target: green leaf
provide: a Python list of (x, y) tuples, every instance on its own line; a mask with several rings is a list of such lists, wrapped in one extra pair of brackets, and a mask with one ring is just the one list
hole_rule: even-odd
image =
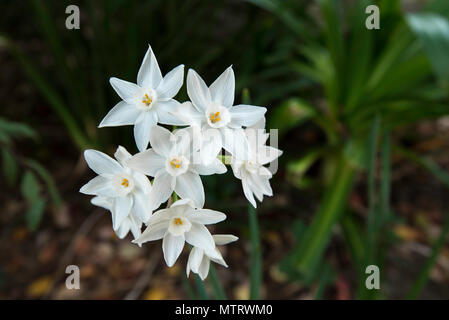
[(26, 171), (22, 178), (22, 182), (21, 187), (22, 194), (28, 203), (31, 203), (39, 198), (40, 188), (40, 187), (39, 183), (34, 174), (30, 171)]
[(29, 204), (29, 207), (26, 212), (26, 220), (28, 228), (32, 231), (35, 231), (39, 225), (42, 219), (46, 204), (46, 200), (41, 198), (38, 198)]
[(6, 148), (2, 148), (1, 152), (2, 156), (2, 167), (5, 178), (6, 177), (8, 185), (11, 187), (16, 183), (18, 174), (18, 167), (16, 163), (16, 161), (10, 151)]
[(449, 47), (449, 20), (435, 13), (415, 13), (407, 15), (406, 20), (412, 30), (421, 41), (433, 67), (435, 73), (442, 79), (449, 82), (449, 61), (448, 57)]
[(0, 133), (8, 138), (8, 140), (12, 138), (32, 138), (36, 139), (37, 138), (37, 134), (32, 128), (25, 124), (17, 122), (10, 121), (4, 118), (0, 118)]
[(290, 98), (279, 106), (274, 109), (269, 120), (268, 127), (275, 128), (279, 130), (279, 137), (286, 133), (290, 129), (296, 127), (308, 120), (316, 114), (315, 108), (304, 101), (298, 98)]
[(221, 283), (214, 265), (211, 262), (209, 273), (209, 277), (213, 292), (216, 300), (223, 300), (227, 299), (226, 294)]
[(262, 279), (262, 257), (260, 240), (258, 218), (256, 210), (251, 204), (248, 204), (249, 226), (251, 247), (250, 252), (250, 299), (255, 300), (260, 299), (260, 290)]
[(28, 228), (33, 231), (36, 230), (42, 218), (45, 208), (46, 204), (46, 200), (40, 197), (40, 187), (38, 182), (34, 174), (30, 171), (26, 171), (22, 179), (22, 183), (21, 187), (22, 193), (24, 197), (27, 202), (28, 206), (25, 216)]

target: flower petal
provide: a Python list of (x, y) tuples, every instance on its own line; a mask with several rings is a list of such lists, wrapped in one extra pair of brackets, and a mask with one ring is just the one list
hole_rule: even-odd
[(150, 193), (151, 189), (151, 184), (148, 178), (143, 174), (139, 172), (135, 171), (133, 171), (132, 174), (133, 179), (134, 179), (136, 184), (137, 190), (142, 192), (148, 195)]
[(199, 268), (204, 255), (204, 250), (201, 249), (196, 247), (193, 247), (189, 255), (187, 265), (188, 263), (188, 270), (190, 270), (195, 273), (198, 273)]
[(198, 274), (203, 281), (205, 280), (209, 272), (210, 264), (210, 259), (205, 255), (204, 255), (198, 270)]
[(142, 87), (149, 88), (156, 88), (162, 80), (162, 74), (155, 56), (152, 50), (150, 44), (146, 53), (140, 68), (138, 72), (137, 80), (137, 84)]
[(208, 229), (204, 225), (192, 222), (191, 229), (185, 233), (185, 238), (187, 242), (193, 246), (200, 248), (206, 251), (214, 249), (215, 245), (213, 238)]
[(123, 172), (124, 170), (117, 161), (102, 152), (91, 149), (89, 149), (84, 152), (84, 156), (87, 163), (90, 168), (96, 173), (100, 175), (105, 174), (114, 174)]
[(184, 246), (185, 240), (184, 235), (179, 236), (175, 236), (168, 232), (164, 235), (162, 247), (163, 247), (164, 258), (166, 262), (169, 267), (173, 266), (176, 261), (181, 253)]
[(102, 176), (96, 176), (96, 177), (92, 179), (86, 184), (81, 187), (80, 192), (84, 194), (93, 195), (97, 195), (103, 197), (113, 197), (117, 196), (117, 193), (110, 179)]
[(222, 174), (228, 171), (226, 167), (219, 159), (215, 158), (207, 165), (201, 163), (197, 164), (193, 164), (193, 168), (198, 174), (203, 175)]
[(124, 101), (121, 101), (114, 106), (103, 119), (99, 125), (98, 128), (104, 127), (119, 126), (130, 125), (134, 124), (141, 112), (136, 106), (128, 103)]
[(189, 220), (198, 223), (205, 225), (218, 223), (226, 219), (226, 215), (225, 214), (221, 212), (208, 209), (197, 209), (188, 215)]
[(133, 195), (134, 199), (133, 204), (133, 212), (138, 219), (143, 222), (147, 222), (151, 216), (151, 209), (149, 201), (149, 195), (144, 193), (141, 191), (134, 191)]
[(235, 127), (239, 127), (244, 126), (248, 127), (253, 125), (257, 123), (265, 114), (267, 110), (265, 107), (262, 107), (250, 105), (244, 105), (243, 104), (234, 106), (229, 109), (231, 114), (231, 125)]
[(176, 177), (175, 191), (181, 198), (186, 199), (190, 199), (194, 202), (197, 207), (201, 208), (204, 206), (205, 198), (204, 189), (200, 178), (198, 174), (189, 171)]
[(130, 104), (134, 104), (135, 100), (135, 94), (138, 89), (139, 91), (139, 86), (131, 82), (112, 77), (109, 81), (111, 85), (120, 97), (126, 102)]
[(247, 160), (249, 156), (249, 152), (248, 143), (246, 136), (243, 129), (235, 129), (223, 128), (222, 130), (224, 138), (223, 141), (223, 148), (227, 151), (232, 154), (232, 156), (240, 160)]
[(201, 112), (193, 106), (193, 105), (190, 101), (186, 101), (178, 106), (176, 110), (172, 111), (172, 114), (182, 122), (183, 123), (179, 125), (187, 125), (194, 126), (192, 125), (200, 126), (202, 121), (205, 117), (204, 112)]
[(151, 128), (155, 126), (157, 122), (157, 116), (156, 112), (152, 111), (148, 111), (142, 113), (137, 120), (134, 127), (134, 135), (137, 146), (140, 152), (146, 150), (150, 137)]
[(152, 189), (150, 193), (150, 202), (156, 209), (162, 203), (168, 200), (171, 195), (173, 191), (172, 184), (174, 178), (165, 171), (157, 174), (154, 179)]
[(201, 158), (203, 164), (208, 165), (216, 159), (220, 152), (223, 146), (223, 141), (222, 136), (219, 130), (215, 129), (209, 129), (204, 131), (202, 137), (200, 152)]
[(120, 227), (122, 223), (129, 214), (133, 204), (133, 198), (130, 196), (126, 196), (122, 197), (118, 197), (114, 198), (114, 204), (112, 212), (113, 212), (113, 227), (115, 231)]
[(166, 101), (174, 97), (178, 92), (183, 85), (184, 69), (184, 65), (180, 65), (175, 68), (165, 75), (165, 76), (159, 84), (156, 89), (157, 94), (158, 98), (158, 101)]
[(168, 157), (172, 148), (173, 143), (175, 139), (170, 131), (163, 127), (159, 126), (154, 126), (150, 133), (150, 142), (152, 147), (156, 153), (164, 157)]
[(111, 210), (111, 209), (113, 205), (113, 201), (109, 198), (98, 196), (91, 198), (91, 202), (93, 205), (101, 207), (107, 210)]
[(187, 92), (194, 106), (200, 111), (204, 111), (211, 102), (211, 95), (209, 89), (202, 79), (193, 69), (189, 69), (187, 77)]
[(271, 162), (278, 158), (281, 154), (282, 156), (282, 151), (276, 148), (269, 146), (259, 146), (257, 152), (257, 159), (258, 163), (263, 164), (261, 165), (266, 164)]
[(150, 176), (154, 177), (160, 170), (165, 168), (165, 158), (156, 153), (153, 148), (148, 150), (138, 153), (133, 156), (128, 160), (127, 159), (126, 165), (130, 168), (138, 171)]
[(122, 146), (118, 146), (118, 147), (115, 153), (114, 152), (114, 157), (118, 160), (121, 165), (123, 166), (126, 161), (127, 160), (133, 156)]
[(242, 178), (242, 185), (245, 197), (246, 197), (248, 201), (252, 204), (254, 208), (257, 208), (257, 204), (255, 200), (252, 192), (249, 186), (247, 181), (246, 180)]
[(213, 101), (223, 106), (227, 107), (231, 107), (234, 101), (235, 87), (235, 78), (232, 66), (230, 66), (214, 81), (210, 87), (209, 86), (212, 101)]
[(216, 245), (225, 245), (238, 240), (238, 237), (228, 234), (217, 234), (212, 236), (214, 240)]
[(122, 239), (127, 235), (130, 230), (131, 226), (131, 222), (129, 218), (125, 218), (125, 219), (122, 223), (118, 230), (116, 232), (117, 236), (121, 239)]
[(160, 222), (153, 224), (149, 225), (142, 233), (139, 237), (134, 240), (133, 243), (136, 243), (140, 245), (143, 243), (151, 241), (158, 240), (163, 238), (167, 230), (168, 226), (168, 222), (166, 221), (160, 221)]
[(177, 111), (181, 105), (179, 102), (173, 99), (169, 99), (171, 100), (163, 101), (158, 101), (157, 104), (156, 110), (158, 117), (158, 122), (162, 124), (171, 125), (181, 126), (186, 124), (184, 120), (181, 119), (176, 116), (177, 112)]

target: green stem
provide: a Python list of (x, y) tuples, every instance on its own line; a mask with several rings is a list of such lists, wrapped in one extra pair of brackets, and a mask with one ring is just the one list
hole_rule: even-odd
[(194, 275), (195, 283), (199, 297), (202, 300), (207, 300), (209, 299), (204, 283), (201, 279), (197, 274)]
[(260, 287), (262, 279), (262, 261), (260, 239), (258, 221), (257, 213), (255, 209), (250, 203), (248, 208), (249, 220), (250, 242), (251, 243), (250, 258), (250, 300), (260, 299)]
[(209, 279), (210, 279), (213, 291), (214, 291), (215, 299), (220, 300), (226, 300), (227, 298), (226, 294), (223, 288), (215, 268), (211, 263), (209, 273)]

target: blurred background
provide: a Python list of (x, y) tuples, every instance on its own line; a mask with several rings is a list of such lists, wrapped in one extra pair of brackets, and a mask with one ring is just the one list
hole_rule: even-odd
[[(449, 230), (449, 173), (449, 2), (445, 0), (424, 1), (306, 0), (206, 0), (97, 1), (3, 0), (0, 4), (0, 102), (1, 203), (0, 222), (0, 299), (181, 299), (214, 297), (216, 283), (209, 277), (203, 286), (185, 276), (186, 251), (173, 269), (164, 264), (160, 242), (138, 248), (129, 237), (120, 241), (112, 231), (110, 213), (91, 205), (89, 197), (77, 192), (93, 175), (82, 158), (83, 149), (95, 148), (112, 155), (117, 145), (123, 145), (132, 153), (137, 152), (131, 126), (97, 129), (100, 120), (120, 100), (107, 81), (113, 76), (134, 82), (146, 48), (150, 42), (164, 74), (181, 63), (198, 71), (209, 84), (231, 63), (236, 73), (236, 102), (241, 103), (243, 92), (249, 93), (252, 104), (267, 106), (267, 127), (279, 129), (279, 148), (284, 151), (278, 171), (271, 181), (275, 196), (265, 199), (257, 210), (262, 259), (257, 259), (258, 242), (250, 228), (248, 206), (239, 181), (229, 172), (225, 175), (204, 177), (207, 207), (225, 212), (229, 217), (212, 231), (238, 235), (240, 240), (222, 250), (229, 269), (217, 265), (211, 277), (220, 279), (226, 296), (233, 299), (360, 299), (449, 298), (449, 246), (446, 236)], [(81, 267), (81, 290), (65, 289), (65, 267), (72, 264)], [(80, 30), (65, 29), (65, 8), (72, 3), (79, 6), (81, 13)], [(380, 267), (380, 290), (366, 290), (366, 266), (374, 264)], [(368, 30), (365, 26), (367, 5), (380, 7), (380, 30)], [(177, 97), (180, 102), (188, 99), (184, 87)]]

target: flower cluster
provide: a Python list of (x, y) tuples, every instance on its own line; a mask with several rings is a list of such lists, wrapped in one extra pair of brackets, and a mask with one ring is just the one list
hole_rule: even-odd
[[(234, 105), (235, 78), (232, 67), (228, 68), (208, 87), (200, 76), (191, 68), (187, 75), (187, 92), (191, 101), (181, 103), (174, 99), (183, 84), (184, 74), (184, 65), (178, 66), (163, 77), (154, 54), (149, 46), (137, 76), (137, 84), (115, 78), (110, 78), (110, 83), (122, 100), (114, 106), (101, 122), (99, 127), (133, 125), (135, 140), (139, 153), (132, 155), (120, 145), (112, 158), (100, 151), (86, 150), (84, 154), (88, 166), (98, 175), (80, 189), (82, 193), (95, 196), (90, 202), (111, 211), (113, 228), (119, 238), (123, 238), (131, 231), (134, 237), (133, 242), (140, 246), (145, 242), (162, 239), (162, 247), (166, 264), (171, 267), (179, 257), (186, 241), (192, 246), (187, 265), (187, 275), (191, 271), (206, 279), (211, 261), (227, 266), (217, 246), (227, 244), (239, 239), (232, 235), (212, 235), (205, 225), (214, 224), (227, 219), (224, 213), (203, 208), (205, 201), (205, 194), (200, 175), (224, 174), (227, 170), (224, 162), (231, 165), (235, 177), (241, 180), (244, 194), (251, 204), (256, 207), (255, 197), (261, 202), (264, 195), (271, 196), (272, 192), (269, 181), (273, 174), (265, 166), (281, 155), (281, 150), (265, 145), (269, 135), (264, 130), (266, 108), (250, 105)], [(172, 132), (160, 125), (183, 127)], [(172, 204), (163, 209), (157, 209), (167, 201)], [(223, 149), (231, 156), (222, 156)], [(142, 224), (147, 227), (142, 233)], [(148, 176), (154, 178), (151, 184)]]

